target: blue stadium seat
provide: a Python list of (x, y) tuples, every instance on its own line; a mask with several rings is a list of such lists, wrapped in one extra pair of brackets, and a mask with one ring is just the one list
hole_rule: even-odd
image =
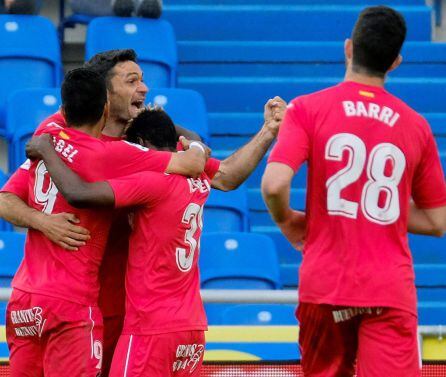
[[(39, 16), (28, 16), (0, 15), (0, 135), (5, 135), (5, 110), (6, 100), (12, 91), (26, 88), (39, 87), (57, 87), (60, 83), (62, 70), (60, 50), (56, 30), (51, 21)], [(27, 103), (22, 103), (22, 114), (27, 107)]]
[[(10, 171), (14, 171), (22, 164), (25, 159), (24, 147), (27, 141), (32, 135), (40, 122), (52, 114), (58, 111), (61, 103), (60, 96), (60, 90), (55, 88), (43, 88), (39, 89), (28, 89), (14, 92), (8, 99), (7, 106), (7, 131), (11, 136), (11, 140), (9, 158), (9, 165)], [(24, 104), (26, 104), (26, 111), (24, 111)]]
[(409, 234), (409, 246), (411, 250), (414, 262), (414, 263), (419, 264), (446, 264), (446, 238), (433, 237), (421, 235)]
[(443, 169), (443, 173), (446, 174), (446, 150), (440, 150), (440, 156), (441, 162)]
[(434, 302), (426, 301), (424, 302), (418, 302), (418, 319), (419, 325), (446, 325), (446, 302)]
[(247, 233), (214, 233), (212, 234), (203, 234), (201, 241), (201, 250), (199, 263), (201, 271), (201, 287), (205, 289), (280, 289), (279, 265), (274, 244), (267, 236)]
[(260, 304), (244, 304), (242, 305), (236, 305), (230, 306), (223, 310), (221, 314), (221, 324), (226, 325), (258, 325), (262, 326), (267, 325), (297, 325), (297, 320), (295, 316), (296, 305)]
[(204, 216), (204, 226), (203, 230), (207, 233), (212, 232), (244, 232), (248, 231), (248, 215), (247, 192), (246, 186), (242, 185), (236, 190), (225, 192), (213, 189), (205, 205)]
[(144, 78), (149, 87), (174, 87), (176, 84), (177, 56), (176, 41), (173, 29), (167, 21), (138, 18), (99, 17), (92, 20), (87, 29), (86, 48), (86, 60), (89, 60), (93, 55), (107, 50), (132, 48), (138, 53), (138, 63), (141, 67), (144, 73)]
[[(182, 77), (179, 81), (179, 87), (185, 86), (198, 91), (206, 98), (207, 109), (211, 113), (225, 113), (232, 117), (232, 126), (243, 128), (243, 122), (236, 122), (236, 115), (243, 113), (261, 112), (267, 99), (278, 95), (288, 101), (298, 96), (320, 90), (339, 83), (339, 78), (318, 77), (314, 78), (265, 76), (261, 77), (211, 77)], [(389, 80), (386, 89), (406, 102), (417, 111), (427, 113), (444, 112), (444, 104), (442, 100), (444, 94), (445, 80), (441, 78), (394, 78)], [(210, 121), (214, 120), (210, 115)], [(422, 97), (418, 93), (423, 93)], [(215, 128), (211, 125), (211, 130)]]
[(197, 91), (187, 89), (165, 88), (160, 89), (150, 89), (145, 102), (162, 107), (169, 115), (173, 119), (174, 123), (198, 133), (203, 140), (208, 140), (209, 138), (207, 114), (206, 106), (203, 98)]
[(0, 286), (8, 286), (14, 275), (23, 257), (24, 247), (26, 235), (22, 233), (2, 231), (0, 233)]
[[(11, 224), (0, 218), (0, 231), (11, 231), (13, 228)], [(8, 177), (1, 169), (0, 171), (0, 189), (5, 184), (8, 178)]]
[[(345, 62), (343, 41), (296, 41), (290, 42), (265, 40), (259, 41), (242, 41), (238, 40), (220, 41), (205, 41), (179, 41), (178, 46), (178, 52), (182, 63), (179, 68), (181, 76), (196, 76), (199, 71), (199, 76), (241, 77), (264, 76), (268, 75), (294, 77), (334, 77), (343, 78), (345, 73)], [(389, 75), (393, 77), (444, 77), (446, 73), (446, 43), (433, 43), (429, 41), (419, 42), (409, 42), (404, 45), (402, 53), (405, 62)]]
[[(0, 302), (0, 326), (6, 324), (6, 309), (7, 303), (5, 302)], [(4, 355), (0, 355), (1, 358)]]
[[(326, 41), (343, 40), (349, 36), (359, 13), (364, 7), (364, 3), (350, 2), (349, 6), (342, 4), (318, 4), (313, 2), (308, 4), (293, 3), (283, 4), (272, 2), (260, 5), (252, 4), (246, 5), (243, 1), (236, 4), (215, 6), (206, 4), (181, 4), (165, 7), (163, 17), (173, 24), (179, 41), (243, 40), (250, 41), (274, 40), (279, 41)], [(408, 40), (426, 41), (431, 39), (431, 9), (423, 4), (419, 6), (400, 6), (396, 9), (402, 12), (408, 25)]]
[(446, 264), (415, 264), (415, 282), (417, 289), (418, 301), (444, 301), (446, 297)]

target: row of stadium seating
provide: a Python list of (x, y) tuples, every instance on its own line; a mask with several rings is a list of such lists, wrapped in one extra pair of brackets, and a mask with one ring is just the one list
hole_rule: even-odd
[[(222, 232), (212, 233), (205, 232), (202, 237), (201, 242), (200, 268), (201, 272), (201, 288), (207, 289), (280, 289), (284, 286), (280, 276), (279, 261), (274, 243), (269, 237), (248, 233), (235, 232), (229, 233)], [(428, 325), (442, 322), (440, 317), (446, 313), (446, 304), (443, 299), (446, 295), (446, 264), (415, 264), (417, 293), (420, 301), (420, 323)], [(239, 314), (232, 304), (207, 304), (206, 308), (210, 323), (215, 324), (234, 324), (239, 318), (244, 318), (244, 323), (259, 324), (291, 324), (295, 323), (292, 306), (256, 305), (246, 306)], [(9, 286), (11, 280), (22, 258), (22, 252), (25, 240), (25, 234), (14, 232), (0, 232), (0, 286), (5, 287)], [(263, 315), (255, 316), (256, 312), (274, 311), (274, 316)], [(205, 210), (205, 230), (207, 226), (207, 216), (212, 210), (211, 206)]]
[[(192, 92), (195, 99), (186, 96), (185, 92), (178, 97), (189, 104), (184, 108), (172, 99), (174, 95), (166, 89), (151, 90), (148, 101), (162, 104), (177, 123), (197, 131), (209, 142), (217, 157), (225, 157), (255, 133), (262, 124), (262, 107), (267, 98), (278, 94), (287, 99), (332, 85), (342, 79), (344, 67), (342, 40), (348, 37), (355, 18), (364, 2), (337, 0), (342, 6), (320, 6), (314, 1), (296, 7), (292, 0), (280, 0), (265, 7), (263, 0), (246, 1), (244, 6), (233, 0), (220, 1), (218, 6), (209, 0), (166, 0), (165, 18), (172, 22), (178, 42), (168, 22), (136, 19), (96, 18), (88, 27), (86, 46), (87, 59), (97, 52), (113, 48), (136, 48), (149, 87), (177, 85), (182, 88), (194, 89), (204, 96), (207, 107), (209, 122), (207, 126), (206, 109), (199, 94)], [(60, 84), (61, 72), (60, 52), (54, 27), (42, 18), (2, 16), (0, 20), (0, 39), (6, 43), (0, 49), (0, 110), (8, 97), (11, 110), (7, 110), (5, 135), (13, 142), (10, 155), (10, 170), (22, 161), (24, 141), (43, 117), (57, 108), (59, 101), (57, 89), (39, 95), (35, 103), (28, 96), (32, 91), (12, 94), (11, 79), (15, 89), (34, 87), (55, 87)], [(431, 121), (440, 146), (446, 147), (446, 136), (444, 103), (446, 68), (446, 44), (431, 43), (430, 9), (420, 0), (395, 0), (387, 3), (401, 5), (409, 24), (409, 41), (403, 51), (405, 64), (392, 75), (388, 89), (401, 97)], [(271, 236), (278, 262), (267, 265), (280, 267), (278, 286), (295, 287), (298, 282), (297, 268), (300, 262), (300, 254), (293, 250), (270, 220), (260, 196), (259, 185), (266, 158), (246, 184), (235, 194), (213, 192), (205, 218), (205, 230), (210, 231), (246, 231), (249, 225), (252, 232)], [(443, 276), (446, 263), (444, 255), (445, 241), (431, 238), (412, 237), (411, 241), (417, 266), (417, 285), (422, 302), (419, 309), (422, 324), (443, 324), (446, 310), (443, 302), (446, 286)], [(305, 208), (305, 168), (293, 181), (292, 203), (297, 208)], [(264, 323), (266, 318), (282, 318), (276, 312), (286, 311), (289, 319), (293, 308), (262, 310), (254, 306), (251, 316)], [(25, 123), (23, 118), (32, 113), (32, 103), (42, 104), (49, 107)], [(208, 304), (207, 308), (211, 323), (221, 323), (231, 319), (218, 317)], [(13, 136), (19, 128), (26, 132), (19, 138)], [(263, 262), (264, 245), (253, 250), (261, 253)], [(248, 286), (246, 281), (238, 281), (240, 288)], [(34, 22), (40, 22), (42, 26), (29, 26)], [(191, 109), (190, 103), (197, 103), (197, 108)], [(204, 275), (209, 270), (203, 265)], [(211, 210), (213, 199), (216, 208)], [(231, 259), (231, 264), (241, 267)], [(19, 37), (21, 30), (27, 33)], [(222, 312), (231, 311), (229, 306)]]

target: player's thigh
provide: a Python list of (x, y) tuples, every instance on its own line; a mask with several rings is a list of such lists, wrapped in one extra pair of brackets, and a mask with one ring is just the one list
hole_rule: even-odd
[(347, 310), (348, 308), (321, 304), (300, 303), (297, 310), (297, 315), (300, 327), (299, 334), (299, 344), (302, 356), (302, 367), (306, 377), (335, 377), (353, 376), (357, 347), (357, 328), (358, 322), (356, 317), (343, 321), (335, 320), (334, 312), (338, 310)]
[(384, 376), (403, 377), (419, 377), (421, 374), (421, 363), (419, 353), (419, 348), (417, 330), (417, 318), (415, 315), (405, 311), (384, 307), (380, 315), (372, 316), (364, 316), (359, 329), (359, 336), (358, 357), (357, 361), (358, 369), (358, 377), (380, 377)]
[(73, 312), (69, 321), (65, 322), (61, 322), (59, 326), (53, 329), (47, 341), (44, 356), (44, 365), (45, 377), (76, 376), (95, 377), (100, 375), (102, 365), (103, 347), (102, 343), (103, 329), (101, 314), (97, 308), (72, 305), (71, 308), (67, 306), (66, 310), (76, 310), (76, 313)]
[(32, 302), (32, 296), (24, 292), (13, 290), (6, 312), (6, 335), (9, 351), (10, 373), (11, 377), (43, 377), (43, 357), (40, 334), (36, 325), (34, 315), (35, 309)]
[(121, 376), (134, 377), (144, 376), (159, 377), (181, 377), (185, 376), (192, 377), (199, 377), (203, 359), (205, 340), (203, 331), (186, 331), (184, 332), (162, 334), (150, 336), (122, 335), (119, 340), (113, 359), (110, 373), (110, 377), (117, 377)]
[(110, 369), (114, 352), (122, 331), (123, 324), (124, 320), (124, 315), (117, 315), (115, 316), (104, 317), (103, 321), (104, 327), (103, 350), (103, 362), (102, 371), (104, 376), (108, 376)]

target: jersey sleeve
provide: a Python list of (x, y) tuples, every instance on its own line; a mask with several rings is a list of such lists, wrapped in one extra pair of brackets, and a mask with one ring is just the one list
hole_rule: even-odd
[(28, 159), (9, 179), (2, 188), (0, 192), (6, 192), (11, 193), (17, 196), (25, 202), (28, 203), (28, 191), (29, 169), (30, 163)]
[(147, 204), (152, 204), (163, 197), (168, 189), (168, 183), (165, 175), (163, 174), (151, 172), (144, 172), (142, 173), (134, 174), (127, 176), (111, 179), (107, 181), (113, 190), (115, 198), (115, 208), (119, 208)]
[(292, 101), (287, 110), (283, 121), (279, 131), (277, 143), (275, 144), (268, 160), (268, 163), (273, 162), (283, 163), (289, 166), (296, 172), (302, 163), (309, 158), (310, 142), (306, 121), (305, 113), (300, 101), (297, 99)]
[(114, 142), (107, 142), (105, 147), (107, 159), (106, 164), (107, 176), (112, 177), (117, 177), (129, 175), (145, 171), (150, 171), (162, 173), (167, 169), (173, 152), (157, 151), (143, 147), (139, 145), (123, 141), (116, 141)]
[(446, 205), (446, 185), (444, 173), (442, 168), (438, 151), (432, 132), (429, 132), (428, 140), (423, 152), (422, 158), (415, 172), (412, 187), (412, 195), (414, 201), (418, 207), (426, 209), (440, 207)]
[(217, 159), (213, 158), (209, 158), (206, 163), (204, 171), (205, 174), (212, 180), (218, 171), (219, 170), (221, 161)]

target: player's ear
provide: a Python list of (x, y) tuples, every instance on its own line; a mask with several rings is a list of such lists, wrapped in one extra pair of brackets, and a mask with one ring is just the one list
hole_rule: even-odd
[(403, 60), (403, 58), (401, 54), (400, 53), (393, 63), (389, 69), (388, 72), (390, 72), (394, 70), (400, 66)]
[(349, 38), (347, 38), (344, 43), (344, 51), (346, 62), (349, 63), (351, 62), (353, 55), (353, 47), (352, 40)]
[(107, 100), (106, 105), (105, 103), (103, 115), (106, 121), (108, 119), (109, 115), (110, 106), (110, 102), (111, 101)]
[(59, 110), (64, 119), (66, 119), (66, 114), (63, 104), (61, 107), (60, 105), (60, 110)]

